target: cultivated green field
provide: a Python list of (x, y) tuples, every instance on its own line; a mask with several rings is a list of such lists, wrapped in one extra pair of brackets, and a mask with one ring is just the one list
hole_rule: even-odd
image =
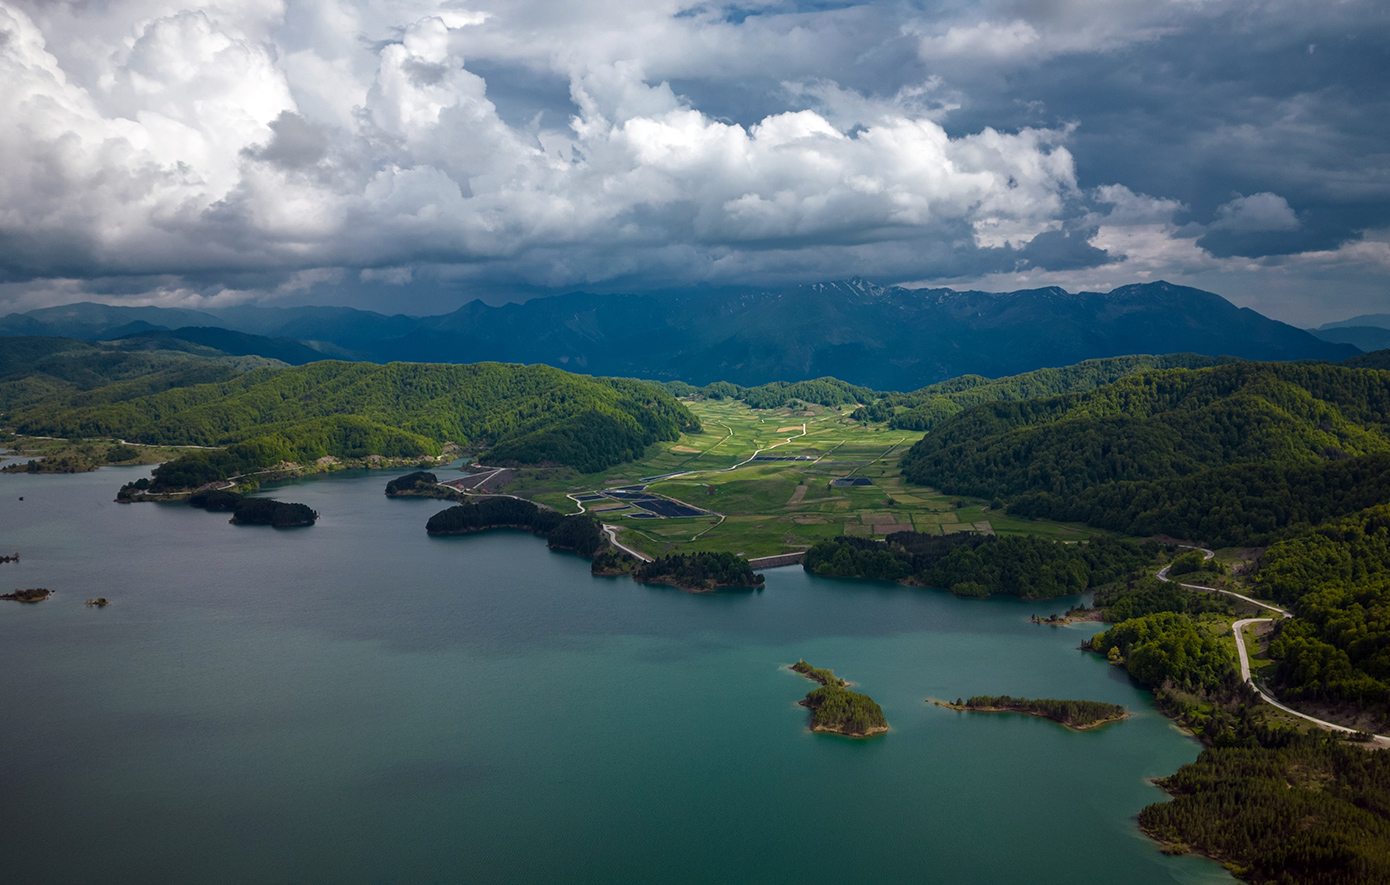
[[(1097, 533), (1085, 526), (1014, 519), (976, 499), (943, 495), (932, 489), (903, 485), (897, 460), (923, 434), (860, 424), (834, 409), (821, 406), (755, 410), (740, 402), (699, 400), (684, 402), (699, 418), (705, 430), (652, 448), (642, 460), (588, 476), (564, 469), (525, 469), (506, 490), (572, 513), (582, 505), (569, 496), (646, 481), (648, 491), (712, 512), (712, 516), (672, 519), (633, 519), (632, 510), (616, 509), (617, 503), (607, 499), (583, 503), (608, 523), (621, 528), (623, 542), (650, 555), (696, 551), (725, 551), (756, 557), (803, 550), (819, 540), (842, 535), (877, 537), (903, 530), (937, 533), (971, 532), (1040, 534), (1063, 540), (1081, 540)], [(873, 486), (830, 487), (832, 479), (866, 477)], [(803, 456), (811, 460), (753, 461), (755, 455), (769, 457)], [(680, 474), (655, 481), (650, 477)]]

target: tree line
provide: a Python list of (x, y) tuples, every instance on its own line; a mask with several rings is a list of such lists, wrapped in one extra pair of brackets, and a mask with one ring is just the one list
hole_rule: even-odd
[(892, 533), (883, 541), (843, 536), (815, 544), (808, 550), (802, 567), (820, 576), (868, 578), (901, 581), (949, 589), (958, 596), (981, 597), (998, 594), (1016, 595), (1026, 599), (1044, 599), (1073, 594), (1113, 581), (1154, 558), (1160, 548), (1156, 544), (1102, 538), (1082, 544), (1070, 545), (1031, 536), (987, 536), (967, 534), (936, 536), (913, 532)]

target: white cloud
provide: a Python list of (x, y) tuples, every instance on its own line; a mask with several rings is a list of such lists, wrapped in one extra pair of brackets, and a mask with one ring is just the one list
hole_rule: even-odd
[[(310, 5), (327, 49), (302, 48), (284, 54), (251, 36), (275, 31), (263, 6), (241, 22), (227, 9), (170, 10), (135, 21), (85, 87), (69, 79), (34, 22), (13, 7), (2, 13), (13, 38), (0, 48), (6, 92), (0, 111), (23, 124), (1, 136), (9, 153), (23, 160), (0, 172), (6, 198), (0, 233), (14, 240), (41, 228), (52, 238), (88, 244), (78, 255), (24, 254), (32, 274), (58, 276), (76, 264), (89, 273), (188, 273), (203, 270), (407, 265), (415, 261), (484, 262), (568, 243), (591, 249), (639, 248), (660, 262), (673, 242), (698, 249), (793, 241), (898, 239), (959, 223), (974, 229), (977, 245), (1019, 244), (1051, 226), (1076, 178), (1064, 134), (1040, 129), (949, 137), (937, 121), (911, 113), (912, 95), (875, 105), (875, 118), (848, 133), (814, 110), (771, 114), (750, 127), (709, 118), (632, 60), (576, 65), (570, 81), (575, 110), (569, 130), (548, 129), (540, 138), (502, 122), (481, 78), (467, 69), (465, 52), (483, 13), (416, 6), (387, 42), (371, 47), (375, 69), (344, 63), (343, 28), (383, 28), (375, 5), (336, 15), (321, 1)], [(347, 114), (301, 79), (321, 72), (333, 83), (353, 78), (362, 103)], [(843, 102), (849, 92), (824, 82), (818, 88)]]
[(1218, 230), (1227, 230), (1238, 233), (1298, 230), (1299, 222), (1293, 210), (1282, 196), (1268, 192), (1262, 192), (1247, 197), (1242, 195), (1217, 208), (1215, 219), (1209, 227)]
[[(740, 4), (748, 17), (730, 21), (724, 6), (677, 0), (121, 0), (0, 0), (0, 243), (0, 280), (57, 299), (86, 277), (125, 294), (143, 284), (162, 298), (304, 297), (333, 285), (488, 284), (645, 286), (706, 280), (740, 282), (865, 274), (886, 281), (932, 275), (936, 280), (1074, 284), (1225, 273), (1321, 273), (1373, 265), (1379, 240), (1280, 259), (1216, 259), (1196, 244), (1207, 229), (1239, 234), (1298, 230), (1301, 222), (1290, 206), (1373, 199), (1387, 189), (1374, 132), (1341, 151), (1370, 158), (1333, 176), (1307, 159), (1330, 130), (1318, 116), (1331, 91), (1297, 90), (1193, 134), (1204, 156), (1239, 150), (1262, 159), (1212, 191), (1249, 193), (1216, 208), (1209, 228), (1174, 221), (1188, 209), (1162, 193), (1164, 182), (1079, 189), (1074, 147), (1095, 134), (1083, 101), (1055, 111), (1057, 94), (1015, 89), (1008, 102), (989, 104), (997, 82), (1030, 83), (1018, 69), (1091, 53), (1130, 60), (1226, 14), (1229, 2), (978, 0), (927, 13), (885, 2), (806, 12), (774, 0)], [(1111, 262), (1088, 270), (991, 275), (1039, 233), (1060, 230), (1087, 237)], [(1311, 0), (1287, 0), (1268, 9), (1277, 30), (1306, 19)], [(991, 129), (1003, 105), (1038, 108)], [(1110, 107), (1110, 125), (1123, 126), (1131, 109)], [(1176, 189), (1203, 214), (1214, 210), (1188, 190)]]

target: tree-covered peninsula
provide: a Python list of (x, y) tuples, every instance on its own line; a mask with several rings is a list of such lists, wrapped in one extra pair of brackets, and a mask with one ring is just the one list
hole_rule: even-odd
[(867, 737), (885, 732), (890, 728), (880, 706), (866, 695), (848, 690), (846, 681), (835, 676), (833, 670), (820, 669), (800, 660), (789, 668), (819, 683), (822, 687), (812, 690), (799, 704), (812, 709), (811, 727), (812, 731), (833, 733), (856, 737)]
[(764, 586), (764, 576), (754, 571), (746, 560), (728, 552), (705, 552), (666, 555), (645, 563), (610, 546), (596, 555), (591, 573), (602, 576), (630, 575), (637, 583), (670, 585), (692, 592), (709, 592), (721, 589), (754, 588)]
[(1034, 699), (1004, 696), (974, 696), (963, 700), (958, 698), (954, 703), (936, 701), (938, 705), (960, 710), (979, 712), (1017, 712), (1050, 719), (1070, 728), (1081, 730), (1121, 720), (1131, 715), (1124, 706), (1109, 703), (1083, 700), (1055, 699)]
[(231, 523), (241, 525), (267, 525), (277, 528), (289, 528), (313, 525), (320, 515), (305, 504), (282, 502), (267, 498), (250, 498), (229, 490), (205, 489), (188, 496), (187, 502), (190, 506), (212, 512), (232, 512)]
[(524, 500), (501, 496), (460, 504), (437, 513), (428, 520), (426, 530), (429, 535), (436, 536), (466, 534), (502, 528), (523, 529), (546, 538), (548, 546), (555, 549), (571, 550), (585, 556), (592, 556), (607, 542), (596, 519), (585, 514), (567, 516)]
[(389, 480), (384, 491), (387, 497), (424, 497), (451, 500), (462, 500), (463, 496), (458, 491), (439, 485), (437, 476), (433, 473), (424, 471), (417, 471)]

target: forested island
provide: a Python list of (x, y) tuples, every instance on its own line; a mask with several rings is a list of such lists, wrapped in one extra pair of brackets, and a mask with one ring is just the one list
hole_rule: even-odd
[(846, 681), (835, 676), (833, 671), (813, 667), (800, 659), (791, 669), (821, 684), (820, 688), (812, 690), (799, 704), (813, 710), (810, 727), (812, 731), (840, 734), (853, 737), (866, 737), (887, 732), (889, 725), (879, 705), (866, 695), (848, 690)]
[(31, 588), (22, 590), (17, 589), (10, 593), (4, 594), (0, 594), (0, 600), (7, 600), (28, 603), (39, 602), (48, 599), (52, 591), (46, 588)]
[(1077, 593), (1116, 580), (1137, 567), (1152, 560), (1160, 548), (1156, 543), (1103, 539), (1073, 546), (1030, 536), (933, 535), (906, 531), (889, 534), (884, 541), (844, 536), (817, 543), (808, 550), (803, 564), (806, 571), (826, 577), (874, 578), (949, 589), (957, 596), (984, 597), (996, 594), (1016, 595), (1026, 599), (1045, 599)]
[(955, 702), (934, 701), (937, 705), (959, 710), (977, 712), (1017, 712), (1053, 720), (1069, 728), (1082, 730), (1128, 718), (1130, 714), (1125, 707), (1110, 703), (1080, 700), (1034, 699), (1004, 696), (974, 696), (963, 700), (958, 698)]

